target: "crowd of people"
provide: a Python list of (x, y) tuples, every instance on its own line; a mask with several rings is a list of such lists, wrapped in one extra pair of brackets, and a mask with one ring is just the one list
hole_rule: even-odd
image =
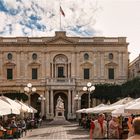
[[(91, 117), (90, 115), (83, 115), (79, 121), (79, 125), (83, 126), (83, 128), (85, 128), (89, 129), (90, 139), (129, 139), (127, 140), (131, 139), (138, 138), (140, 139), (140, 117), (135, 116), (135, 118), (133, 115), (125, 117), (126, 118), (119, 117), (115, 115), (106, 115), (101, 113), (101, 114), (96, 115)], [(125, 127), (123, 126), (125, 123)]]
[(23, 137), (25, 134), (26, 136), (27, 130), (32, 130), (33, 128), (37, 128), (41, 125), (42, 119), (40, 118), (33, 118), (29, 117), (25, 118), (20, 119), (22, 118), (18, 118), (14, 116), (12, 117), (10, 117), (5, 120), (2, 118), (0, 118), (0, 139), (11, 139)]

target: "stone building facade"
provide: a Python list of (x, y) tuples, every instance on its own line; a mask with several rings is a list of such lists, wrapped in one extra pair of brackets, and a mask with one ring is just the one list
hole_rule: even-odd
[[(125, 37), (68, 37), (64, 31), (55, 32), (55, 36), (51, 37), (9, 37), (1, 37), (0, 40), (0, 94), (12, 93), (17, 92), (24, 93), (24, 87), (26, 87), (27, 83), (32, 83), (33, 87), (36, 87), (37, 91), (31, 94), (31, 105), (35, 105), (37, 101), (36, 96), (43, 95), (46, 99), (41, 102), (41, 109), (42, 115), (46, 115), (47, 119), (53, 119), (55, 114), (56, 99), (60, 96), (64, 100), (65, 116), (67, 119), (71, 119), (75, 118), (75, 113), (76, 109), (82, 108), (86, 108), (88, 105), (88, 98), (86, 93), (82, 90), (85, 85), (90, 81), (93, 85), (101, 83), (110, 83), (121, 84), (127, 81), (128, 77), (128, 62), (129, 58), (128, 49), (128, 44)], [(81, 100), (75, 100), (75, 95), (81, 96)], [(93, 104), (96, 104), (95, 100)]]
[(129, 79), (131, 80), (136, 77), (140, 77), (140, 54), (137, 58), (132, 61), (129, 65)]

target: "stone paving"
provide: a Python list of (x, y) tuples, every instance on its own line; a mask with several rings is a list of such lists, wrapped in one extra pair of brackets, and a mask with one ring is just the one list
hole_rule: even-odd
[(76, 123), (72, 123), (68, 125), (48, 125), (50, 124), (43, 125), (43, 127), (37, 129), (33, 129), (31, 132), (30, 129), (27, 133), (27, 135), (21, 138), (20, 139), (20, 140), (31, 139), (38, 139), (36, 140), (43, 139), (49, 139), (53, 140), (54, 138), (54, 140), (59, 139), (68, 140), (85, 139), (85, 140), (89, 139), (89, 130), (84, 129)]

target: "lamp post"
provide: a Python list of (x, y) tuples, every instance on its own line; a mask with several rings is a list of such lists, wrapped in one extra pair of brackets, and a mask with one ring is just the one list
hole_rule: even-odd
[(36, 88), (31, 86), (33, 85), (30, 83), (29, 82), (25, 88), (24, 86), (24, 90), (27, 94), (28, 92), (28, 104), (31, 105), (31, 94), (34, 92), (36, 92)]
[(90, 108), (90, 96), (91, 92), (95, 90), (95, 85), (94, 87), (90, 81), (89, 83), (88, 81), (87, 86), (83, 87), (83, 91), (86, 91), (88, 94), (88, 108)]
[(42, 118), (44, 114), (43, 109), (44, 111), (43, 104), (44, 106), (43, 102), (47, 99), (42, 95), (41, 94), (38, 98), (38, 99), (41, 103), (41, 116)]

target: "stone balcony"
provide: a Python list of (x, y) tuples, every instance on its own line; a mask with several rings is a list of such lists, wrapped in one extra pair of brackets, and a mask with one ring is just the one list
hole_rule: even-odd
[(61, 85), (59, 86), (65, 85), (69, 86), (72, 85), (70, 86), (75, 85), (75, 79), (73, 78), (47, 78), (46, 81), (46, 85), (56, 86), (54, 85), (58, 86)]

